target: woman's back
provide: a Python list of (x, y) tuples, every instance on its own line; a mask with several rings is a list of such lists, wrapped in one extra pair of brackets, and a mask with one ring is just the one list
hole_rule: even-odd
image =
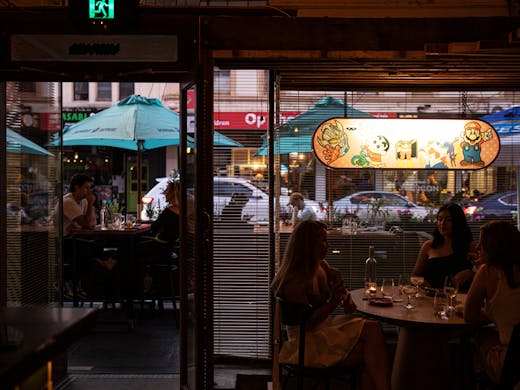
[(498, 331), (501, 344), (508, 345), (514, 325), (520, 322), (520, 286), (513, 288), (509, 286), (503, 272), (496, 270), (490, 271), (497, 273), (498, 281), (493, 295), (488, 300), (485, 309), (486, 316), (496, 325)]

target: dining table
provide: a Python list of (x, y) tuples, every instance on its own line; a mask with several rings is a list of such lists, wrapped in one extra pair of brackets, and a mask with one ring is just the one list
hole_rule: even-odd
[[(72, 239), (81, 239), (93, 241), (98, 247), (109, 250), (117, 250), (117, 257), (123, 271), (121, 277), (124, 302), (130, 317), (133, 317), (132, 313), (133, 301), (138, 282), (137, 273), (137, 263), (138, 245), (139, 241), (144, 235), (150, 231), (151, 225), (142, 223), (129, 227), (125, 227), (117, 229), (113, 228), (107, 228), (103, 229), (98, 226), (92, 229), (82, 229), (74, 230), (71, 234)], [(73, 298), (74, 306), (78, 306), (78, 299), (76, 295), (76, 290), (74, 287), (74, 296)], [(73, 264), (73, 269), (77, 271), (77, 266)]]
[[(420, 292), (420, 296), (412, 298), (413, 309), (405, 309), (406, 297), (395, 295), (395, 300), (370, 299), (366, 297), (365, 288), (350, 291), (358, 312), (370, 318), (398, 326), (399, 330), (396, 350), (392, 370), (392, 388), (401, 390), (414, 389), (464, 389), (468, 382), (469, 371), (472, 367), (470, 350), (467, 337), (473, 329), (474, 325), (465, 322), (460, 310), (453, 310), (449, 316), (442, 318), (435, 314), (433, 307), (433, 297), (427, 295), (425, 291)], [(453, 359), (450, 352), (450, 345), (454, 343), (458, 344), (459, 359)], [(466, 294), (457, 294), (457, 306), (464, 304)]]

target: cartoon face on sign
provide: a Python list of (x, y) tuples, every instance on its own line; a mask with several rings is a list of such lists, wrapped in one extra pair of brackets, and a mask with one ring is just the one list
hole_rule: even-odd
[(323, 153), (325, 160), (329, 163), (336, 161), (340, 157), (347, 153), (349, 149), (347, 136), (340, 122), (336, 121), (329, 123), (324, 124), (321, 130), (321, 136), (316, 137), (319, 144), (323, 149)]
[(460, 162), (461, 166), (469, 166), (473, 165), (478, 167), (482, 167), (486, 164), (481, 160), (482, 144), (492, 139), (492, 129), (483, 130), (478, 122), (474, 121), (470, 121), (465, 125), (464, 130), (461, 135), (463, 140), (460, 145), (461, 146), (464, 159)]
[(491, 165), (500, 152), (500, 138), (491, 125), (481, 120), (453, 119), (396, 119), (332, 118), (320, 124), (313, 136), (313, 148), (317, 159), (327, 166), (333, 168), (374, 168), (397, 169), (478, 169)]
[(367, 167), (384, 167), (383, 157), (389, 149), (390, 145), (388, 140), (385, 136), (380, 135), (367, 139), (362, 146), (360, 154), (353, 157), (351, 161), (353, 165)]

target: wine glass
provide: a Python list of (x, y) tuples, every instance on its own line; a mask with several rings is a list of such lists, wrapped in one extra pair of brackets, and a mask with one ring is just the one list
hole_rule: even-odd
[(422, 276), (416, 275), (412, 275), (410, 278), (410, 282), (417, 288), (417, 292), (415, 297), (418, 298), (422, 295), (419, 294), (419, 289), (424, 283), (424, 277)]
[(408, 310), (412, 309), (416, 306), (411, 305), (411, 298), (417, 293), (418, 289), (418, 287), (414, 285), (410, 284), (405, 284), (403, 287), (403, 291), (407, 296), (407, 304), (403, 306)]
[(450, 310), (453, 310), (455, 305), (457, 295), (458, 291), (458, 284), (454, 278), (449, 276), (446, 276), (444, 284), (444, 292), (449, 299), (449, 304)]
[(393, 299), (394, 291), (394, 279), (390, 278), (384, 278), (382, 282), (381, 289), (381, 293), (383, 297), (384, 298), (388, 298)]

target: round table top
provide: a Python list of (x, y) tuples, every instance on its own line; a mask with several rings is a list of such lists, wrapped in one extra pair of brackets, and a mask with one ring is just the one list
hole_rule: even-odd
[[(358, 289), (350, 292), (358, 311), (371, 317), (373, 317), (382, 321), (401, 326), (442, 326), (448, 328), (463, 328), (470, 327), (471, 324), (466, 323), (460, 314), (453, 313), (449, 319), (442, 319), (434, 314), (433, 305), (433, 298), (426, 295), (422, 291), (422, 297), (412, 299), (412, 303), (415, 307), (412, 309), (407, 309), (403, 306), (406, 304), (406, 296), (403, 295), (403, 302), (393, 302), (393, 304), (388, 306), (379, 306), (369, 303), (369, 301), (364, 299), (364, 289)], [(459, 294), (456, 300), (464, 302), (466, 294)]]

